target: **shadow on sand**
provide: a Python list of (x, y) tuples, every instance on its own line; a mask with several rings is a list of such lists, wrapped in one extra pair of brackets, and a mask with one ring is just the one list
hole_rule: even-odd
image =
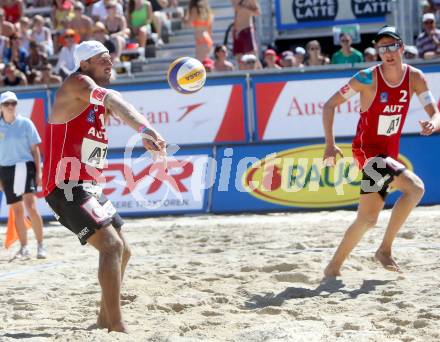
[(36, 338), (39, 337), (51, 337), (54, 335), (47, 333), (35, 333), (37, 334), (29, 333), (5, 333), (5, 334), (1, 336), (16, 339)]
[(264, 295), (254, 295), (244, 303), (244, 309), (254, 309), (263, 308), (269, 306), (281, 306), (286, 300), (304, 298), (320, 297), (327, 298), (332, 294), (338, 292), (348, 296), (340, 300), (356, 299), (361, 294), (367, 294), (375, 290), (377, 286), (385, 285), (392, 280), (364, 280), (360, 288), (352, 290), (344, 290), (345, 285), (341, 280), (334, 278), (326, 278), (315, 289), (311, 289), (299, 287), (288, 287), (283, 291), (276, 295), (273, 293), (268, 293)]

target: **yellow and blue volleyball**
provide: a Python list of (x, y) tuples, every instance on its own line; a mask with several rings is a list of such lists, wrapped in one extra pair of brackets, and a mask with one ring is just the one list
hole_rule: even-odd
[(168, 70), (167, 78), (170, 86), (172, 88), (178, 92), (184, 94), (190, 94), (194, 93), (198, 91), (204, 86), (206, 79), (206, 71), (202, 63), (195, 58), (187, 57), (182, 57), (172, 62)]

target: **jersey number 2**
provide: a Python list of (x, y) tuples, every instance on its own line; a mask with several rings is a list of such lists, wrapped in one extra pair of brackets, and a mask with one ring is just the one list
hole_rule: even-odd
[(400, 102), (407, 102), (407, 100), (408, 92), (406, 90), (402, 90), (400, 91), (401, 97), (399, 101)]

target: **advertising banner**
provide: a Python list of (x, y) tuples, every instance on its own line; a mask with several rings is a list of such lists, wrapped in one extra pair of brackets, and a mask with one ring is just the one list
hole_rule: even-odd
[[(206, 188), (208, 188), (211, 150), (208, 149), (181, 151), (170, 157), (167, 164), (167, 173), (163, 172), (162, 161), (153, 162), (147, 152), (141, 155), (138, 153), (131, 157), (124, 158), (124, 154), (110, 153), (107, 167), (103, 173), (106, 180), (103, 192), (109, 199), (120, 214), (127, 216), (146, 216), (151, 215), (196, 212), (206, 212), (207, 204)], [(53, 216), (40, 191), (38, 195), (38, 208), (41, 215), (52, 220)], [(1, 199), (0, 212), (0, 219), (7, 219), (8, 212), (4, 195)]]
[[(357, 205), (360, 194), (360, 183), (362, 176), (352, 158), (351, 145), (347, 139), (337, 145), (343, 150), (344, 158), (339, 160), (334, 168), (325, 167), (322, 158), (325, 146), (318, 142), (314, 143), (268, 144), (227, 147), (219, 150), (217, 154), (217, 175), (213, 190), (211, 211), (216, 213), (227, 212), (258, 211), (282, 211), (287, 210), (337, 208)], [(431, 137), (411, 136), (402, 137), (399, 161), (418, 174), (425, 183), (426, 191), (421, 204), (440, 203), (440, 195), (435, 168), (440, 166), (440, 161), (433, 159), (430, 153), (419, 153), (433, 146), (440, 146), (440, 134)], [(386, 203), (393, 204), (399, 192), (391, 192), (387, 198)]]
[[(227, 84), (208, 85), (195, 94), (187, 95), (180, 94), (166, 86), (152, 88), (150, 83), (145, 86), (116, 87), (123, 97), (141, 113), (146, 116), (151, 123), (164, 137), (168, 143), (181, 145), (186, 144), (209, 144), (223, 142), (245, 142), (247, 138), (246, 123), (246, 114), (245, 83), (235, 81), (231, 78)], [(135, 132), (120, 119), (114, 116), (109, 119), (107, 126), (110, 148), (124, 148)]]
[[(17, 107), (17, 113), (22, 116), (31, 119), (36, 127), (39, 134), (43, 142), (44, 141), (46, 116), (48, 111), (48, 105), (49, 105), (47, 93), (42, 91), (38, 92), (26, 93), (16, 93), (19, 100)], [(43, 146), (40, 146), (40, 150), (43, 150)]]
[[(257, 129), (256, 140), (272, 140), (295, 139), (325, 137), (322, 125), (322, 115), (323, 107), (328, 98), (341, 88), (355, 72), (347, 71), (335, 73), (324, 73), (305, 75), (293, 74), (270, 78), (266, 76), (253, 78), (255, 98), (256, 125)], [(335, 112), (334, 131), (336, 137), (345, 137), (354, 136), (359, 118), (360, 103), (358, 94), (337, 108)], [(417, 96), (413, 96), (408, 114), (403, 130), (403, 134), (420, 132), (419, 120), (426, 120), (428, 116), (421, 105)], [(425, 74), (430, 88), (436, 99), (440, 98), (440, 72), (426, 72)]]
[(375, 22), (384, 23), (386, 14), (391, 13), (391, 0), (318, 0), (275, 0), (277, 30), (282, 30), (297, 29), (309, 27), (318, 27), (360, 23)]

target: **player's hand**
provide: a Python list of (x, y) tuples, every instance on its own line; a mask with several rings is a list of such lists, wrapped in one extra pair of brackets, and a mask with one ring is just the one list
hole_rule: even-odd
[(325, 167), (326, 166), (335, 166), (336, 160), (338, 155), (343, 158), (343, 154), (341, 149), (335, 145), (327, 145), (324, 154), (323, 159)]
[(167, 156), (166, 147), (166, 143), (162, 136), (159, 133), (152, 129), (145, 133), (142, 133), (142, 143), (146, 150), (150, 152), (154, 161), (159, 160), (157, 159), (162, 159), (164, 163), (164, 167), (166, 170)]
[(432, 134), (437, 128), (433, 122), (431, 121), (418, 120), (421, 127), (421, 131), (420, 134), (424, 136), (427, 136)]

